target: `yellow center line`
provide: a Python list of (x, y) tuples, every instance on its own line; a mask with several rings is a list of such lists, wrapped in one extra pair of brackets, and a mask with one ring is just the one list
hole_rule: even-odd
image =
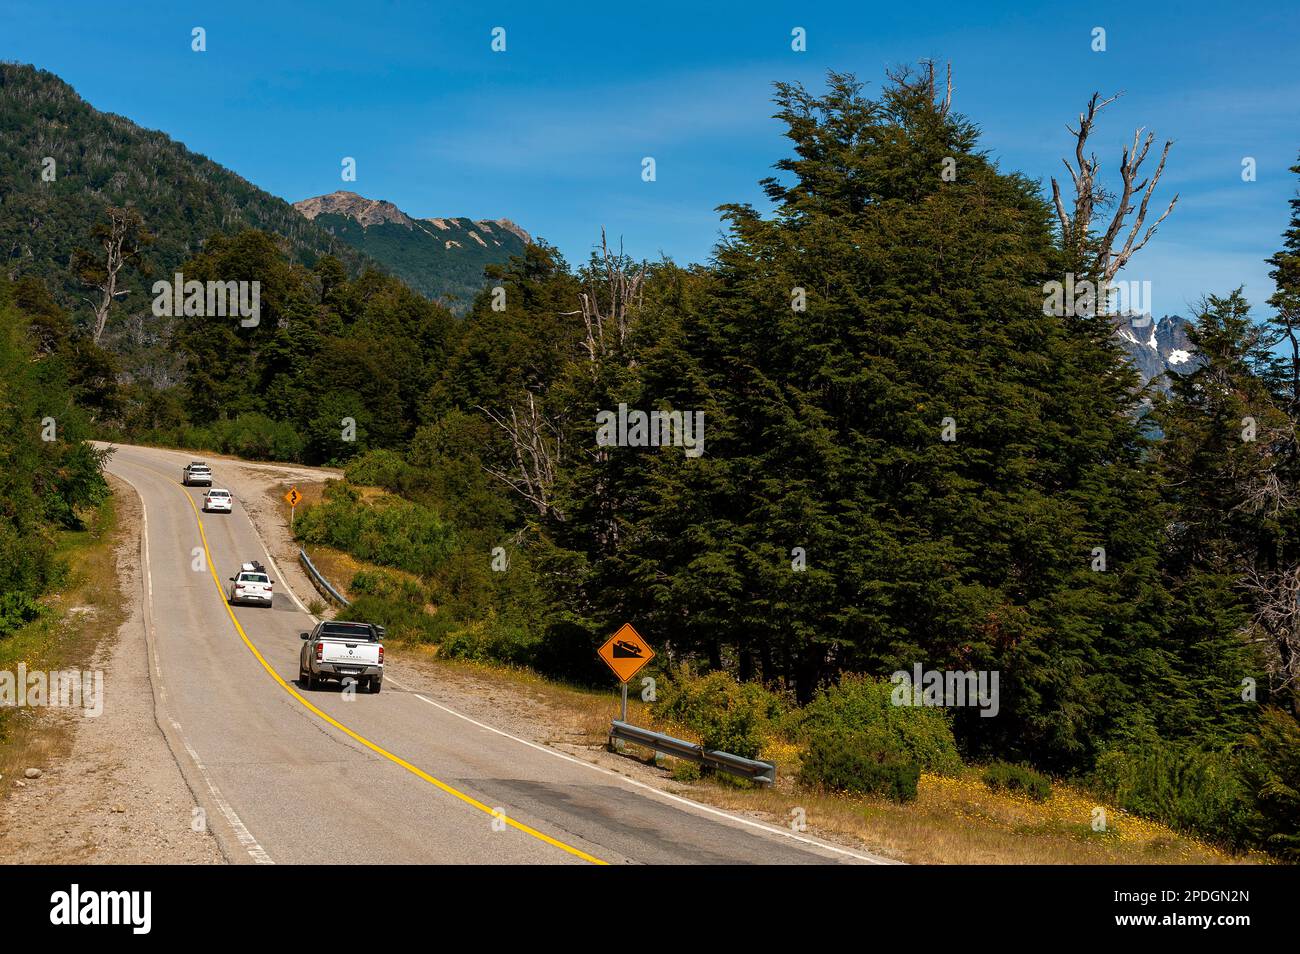
[(185, 491), (184, 496), (194, 511), (210, 573), (219, 595), (230, 619), (243, 642), (274, 680), (291, 696), (318, 717), (356, 741), (428, 783), (485, 813), (524, 833), (593, 864), (604, 865), (608, 863), (500, 813), (483, 803), (434, 777), (347, 727), (311, 703), (277, 673), (251, 641), (230, 606), (216, 572), (200, 514), (190, 494)]

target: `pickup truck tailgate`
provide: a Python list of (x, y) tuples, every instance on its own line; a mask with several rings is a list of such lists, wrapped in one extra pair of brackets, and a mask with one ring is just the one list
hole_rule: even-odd
[(380, 643), (361, 641), (347, 641), (338, 639), (324, 638), (320, 640), (321, 652), (320, 661), (342, 665), (374, 666), (379, 664)]

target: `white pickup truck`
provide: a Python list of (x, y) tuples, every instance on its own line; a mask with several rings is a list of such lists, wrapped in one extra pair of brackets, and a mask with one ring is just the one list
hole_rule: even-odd
[(241, 564), (240, 573), (230, 578), (229, 601), (231, 605), (252, 603), (271, 607), (273, 599), (273, 582), (260, 562), (255, 561)]
[(331, 679), (343, 682), (351, 677), (360, 687), (371, 693), (381, 692), (384, 662), (383, 629), (372, 624), (332, 620), (319, 623), (312, 632), (300, 633), (303, 644), (300, 654), (299, 684), (310, 690), (315, 690), (324, 680)]

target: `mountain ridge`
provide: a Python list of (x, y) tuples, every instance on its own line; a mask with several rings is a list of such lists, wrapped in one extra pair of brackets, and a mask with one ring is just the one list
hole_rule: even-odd
[(294, 208), (307, 219), (384, 266), (420, 294), (446, 305), (457, 314), (464, 314), (471, 300), (485, 285), (483, 270), (488, 265), (505, 263), (510, 257), (521, 254), (533, 240), (529, 233), (508, 218), (474, 220), (467, 217), (416, 217), (407, 213), (388, 200), (369, 198), (346, 189), (293, 202)]

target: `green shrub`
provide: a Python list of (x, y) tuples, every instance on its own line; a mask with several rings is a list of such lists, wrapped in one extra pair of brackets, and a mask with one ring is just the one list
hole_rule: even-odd
[(369, 595), (364, 595), (355, 599), (346, 611), (347, 618), (362, 622), (368, 622), (385, 627), (390, 639), (417, 642), (431, 641), (431, 636), (435, 629), (434, 618), (416, 604)]
[(1246, 826), (1254, 843), (1288, 861), (1300, 863), (1300, 724), (1284, 709), (1269, 706), (1263, 712), (1256, 730), (1247, 740), (1240, 758), (1243, 780), (1254, 797), (1255, 809)]
[(808, 742), (823, 737), (842, 734), (862, 739), (869, 750), (896, 754), (901, 761), (918, 765), (922, 770), (951, 775), (961, 772), (962, 763), (947, 715), (943, 710), (930, 707), (895, 706), (892, 701), (893, 686), (888, 682), (865, 676), (845, 675), (838, 684), (825, 688), (792, 720), (791, 735)]
[(38, 618), (45, 612), (44, 607), (28, 593), (16, 591), (0, 594), (0, 638), (10, 634)]
[(298, 538), (304, 542), (330, 546), (343, 550), (364, 561), (399, 568), (418, 575), (431, 574), (448, 556), (454, 544), (451, 528), (431, 509), (389, 495), (363, 502), (346, 485), (331, 485), (323, 501), (300, 514), (295, 527)]
[(700, 766), (693, 762), (673, 758), (671, 766), (671, 776), (676, 781), (686, 783), (697, 781), (701, 778)]
[(429, 600), (425, 590), (418, 581), (385, 572), (361, 570), (354, 574), (349, 590), (352, 594), (374, 596), (389, 600), (406, 602), (421, 609)]
[(1051, 782), (1047, 777), (1026, 766), (1002, 762), (995, 762), (985, 767), (981, 774), (982, 781), (993, 791), (1004, 791), (1024, 794), (1036, 801), (1046, 801), (1052, 794)]
[(532, 627), (494, 616), (484, 623), (471, 626), (460, 624), (449, 625), (440, 642), (440, 656), (526, 667), (550, 679), (582, 686), (610, 686), (610, 673), (594, 652), (598, 643), (586, 629), (572, 623), (557, 621), (545, 626), (539, 636)]
[(1240, 844), (1247, 839), (1252, 819), (1252, 794), (1244, 783), (1236, 760), (1230, 752), (1181, 747), (1165, 741), (1123, 749), (1108, 750), (1099, 757), (1092, 778), (1093, 786), (1099, 793), (1127, 811), (1162, 822), (1177, 830), (1198, 833), (1228, 844)]
[(210, 428), (217, 451), (247, 459), (293, 461), (300, 460), (303, 444), (302, 439), (290, 423), (275, 421), (260, 413), (243, 413), (233, 419), (215, 422)]
[(767, 738), (775, 734), (777, 724), (786, 716), (787, 706), (781, 697), (754, 683), (740, 683), (723, 671), (700, 676), (684, 670), (659, 680), (654, 711), (657, 718), (685, 726), (698, 734), (704, 747), (757, 759)]
[(529, 666), (535, 654), (538, 641), (524, 630), (513, 626), (490, 623), (461, 628), (443, 634), (440, 643), (440, 656), (483, 662), (493, 662), (519, 666)]
[(872, 745), (863, 735), (832, 731), (818, 731), (811, 738), (803, 755), (798, 778), (803, 785), (826, 790), (879, 795), (900, 802), (912, 801), (916, 798), (921, 769), (919, 765), (900, 756), (895, 752)]
[(373, 449), (349, 461), (345, 470), (346, 478), (350, 483), (363, 486), (380, 487), (393, 492), (401, 492), (405, 487), (406, 480), (411, 469), (399, 453), (385, 449)]

